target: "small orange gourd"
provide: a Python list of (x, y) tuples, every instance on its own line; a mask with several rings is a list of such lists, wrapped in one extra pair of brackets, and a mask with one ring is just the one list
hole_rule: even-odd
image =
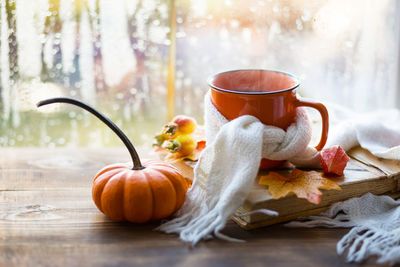
[(69, 98), (54, 98), (41, 101), (37, 104), (38, 107), (49, 104), (56, 103), (69, 103), (80, 107), (88, 111), (96, 116), (114, 131), (124, 143), (131, 155), (133, 166), (129, 163), (119, 163), (107, 166), (98, 172), (93, 181), (92, 194), (93, 199), (98, 209), (110, 218), (116, 221), (128, 221), (136, 223), (143, 223), (168, 217), (177, 211), (183, 204), (188, 186), (186, 181), (177, 168), (165, 162), (156, 160), (147, 160), (142, 163), (134, 147), (128, 138), (114, 123), (92, 107), (80, 101)]

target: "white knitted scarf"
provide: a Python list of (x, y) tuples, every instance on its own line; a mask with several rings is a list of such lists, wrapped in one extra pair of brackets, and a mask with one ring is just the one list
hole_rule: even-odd
[[(184, 205), (178, 212), (176, 218), (162, 225), (158, 229), (167, 233), (178, 233), (181, 240), (195, 244), (202, 239), (211, 238), (213, 233), (216, 237), (232, 241), (236, 240), (220, 233), (229, 218), (245, 201), (253, 185), (258, 172), (260, 162), (262, 158), (274, 160), (288, 160), (298, 166), (305, 166), (314, 167), (319, 164), (319, 153), (313, 148), (308, 146), (311, 138), (311, 125), (304, 110), (298, 107), (296, 121), (285, 131), (278, 127), (265, 125), (255, 117), (247, 115), (229, 121), (222, 115), (218, 111), (211, 102), (209, 92), (205, 98), (205, 124), (207, 145), (194, 169), (194, 183), (187, 193)], [(273, 211), (263, 209), (258, 211), (272, 216), (278, 214)]]

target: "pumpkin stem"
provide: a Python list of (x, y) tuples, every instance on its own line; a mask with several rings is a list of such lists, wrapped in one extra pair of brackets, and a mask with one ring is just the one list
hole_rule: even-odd
[(145, 168), (141, 163), (139, 156), (136, 151), (136, 150), (126, 135), (122, 131), (119, 127), (114, 124), (111, 120), (106, 117), (101, 113), (92, 107), (76, 99), (68, 98), (60, 97), (62, 98), (53, 98), (44, 100), (37, 103), (37, 107), (39, 107), (50, 104), (57, 103), (66, 103), (78, 106), (86, 110), (94, 115), (98, 118), (110, 128), (115, 132), (125, 145), (129, 152), (131, 156), (133, 164), (133, 170), (139, 170)]

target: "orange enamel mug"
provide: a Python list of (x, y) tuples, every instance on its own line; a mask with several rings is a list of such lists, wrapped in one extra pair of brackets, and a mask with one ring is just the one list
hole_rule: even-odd
[[(296, 108), (301, 106), (314, 108), (318, 110), (322, 118), (322, 132), (321, 137), (316, 149), (321, 150), (324, 146), (328, 137), (329, 119), (327, 109), (323, 104), (308, 100), (304, 100), (296, 97), (296, 89), (300, 85), (298, 79), (292, 75), (287, 73), (276, 71), (257, 69), (246, 69), (242, 70), (236, 70), (219, 73), (209, 78), (208, 83), (211, 88), (211, 100), (217, 110), (229, 120), (231, 120), (243, 115), (251, 115), (257, 117), (262, 123), (279, 127), (286, 130), (290, 124), (296, 121)], [(275, 161), (266, 159), (262, 159), (259, 169), (271, 169), (279, 166), (285, 161)]]

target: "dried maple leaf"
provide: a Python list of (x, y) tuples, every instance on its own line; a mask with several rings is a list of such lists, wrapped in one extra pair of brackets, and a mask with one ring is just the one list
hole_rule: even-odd
[(278, 173), (274, 172), (269, 172), (269, 174), (261, 177), (259, 183), (259, 184), (268, 186), (268, 189), (271, 195), (274, 199), (278, 199), (287, 195), (290, 193), (294, 193), (299, 198), (303, 198), (314, 204), (319, 204), (321, 199), (322, 193), (319, 189), (324, 189), (329, 190), (333, 189), (337, 190), (341, 190), (340, 186), (335, 182), (322, 176), (320, 172), (314, 171), (309, 171), (305, 172), (298, 169), (294, 169), (291, 173), (289, 177), (285, 177)]

